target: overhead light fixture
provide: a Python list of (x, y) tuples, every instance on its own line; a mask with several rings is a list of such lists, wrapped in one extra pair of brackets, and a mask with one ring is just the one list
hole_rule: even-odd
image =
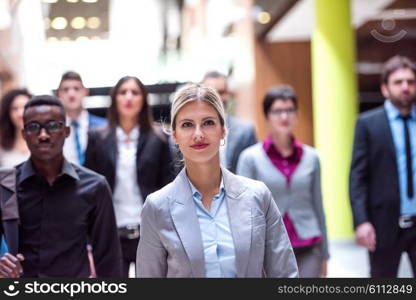
[(68, 24), (67, 19), (63, 17), (57, 17), (53, 19), (51, 23), (51, 27), (56, 30), (62, 30), (66, 28)]
[(260, 24), (266, 24), (270, 22), (271, 20), (271, 16), (269, 12), (263, 11), (259, 13), (257, 19)]
[(88, 3), (95, 3), (99, 0), (82, 0), (83, 2)]
[(42, 0), (43, 3), (48, 3), (49, 4), (56, 3), (59, 1), (57, 0)]
[(100, 27), (101, 23), (101, 22), (100, 18), (96, 17), (90, 17), (89, 19), (88, 17), (87, 23), (87, 27), (91, 29), (96, 29)]
[(100, 40), (102, 39), (98, 36), (93, 36), (92, 35), (91, 40)]
[(71, 41), (71, 39), (69, 37), (65, 36), (61, 38), (60, 41)]
[(76, 3), (79, 1), (77, 0), (66, 0), (67, 2), (72, 3)]
[(86, 21), (84, 17), (76, 17), (71, 20), (71, 27), (75, 29), (83, 29), (86, 25)]

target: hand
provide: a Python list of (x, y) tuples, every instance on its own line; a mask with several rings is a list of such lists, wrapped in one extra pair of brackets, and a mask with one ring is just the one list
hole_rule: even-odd
[(327, 260), (322, 260), (321, 265), (320, 277), (323, 278), (327, 277)]
[(366, 248), (370, 251), (375, 251), (376, 247), (376, 235), (375, 230), (373, 226), (370, 222), (366, 222), (361, 224), (356, 228), (355, 233), (356, 242), (360, 245)]
[(23, 269), (20, 262), (24, 260), (24, 256), (22, 254), (18, 254), (15, 256), (9, 253), (5, 253), (0, 259), (0, 278), (19, 278), (22, 273), (23, 273)]
[(87, 247), (88, 251), (87, 249), (88, 252), (87, 252), (90, 270), (90, 274), (89, 278), (97, 278), (97, 276), (95, 266), (94, 259), (91, 247)]

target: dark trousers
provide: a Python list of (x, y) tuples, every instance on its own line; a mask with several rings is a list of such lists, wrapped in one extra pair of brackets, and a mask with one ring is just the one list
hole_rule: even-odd
[(413, 276), (416, 277), (416, 225), (411, 228), (405, 229), (400, 229), (398, 241), (393, 247), (387, 249), (377, 250), (373, 252), (369, 252), (370, 264), (370, 273), (371, 277), (376, 278), (396, 278), (398, 274), (398, 269), (402, 253), (403, 252), (407, 252), (409, 259), (411, 263), (413, 272)]
[(122, 257), (122, 274), (123, 278), (128, 278), (129, 276), (129, 272), (130, 264), (132, 263), (136, 264), (136, 256), (139, 239), (140, 238), (134, 239), (130, 239), (120, 238), (123, 259)]

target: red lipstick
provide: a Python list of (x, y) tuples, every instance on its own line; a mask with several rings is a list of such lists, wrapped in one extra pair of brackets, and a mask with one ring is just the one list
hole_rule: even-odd
[(191, 146), (192, 148), (198, 150), (204, 149), (210, 144), (205, 143), (201, 143), (199, 144), (195, 144)]

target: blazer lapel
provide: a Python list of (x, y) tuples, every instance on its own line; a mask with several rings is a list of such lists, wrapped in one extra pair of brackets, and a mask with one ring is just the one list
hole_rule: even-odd
[(6, 170), (2, 170), (0, 174), (0, 200), (1, 214), (3, 226), (4, 234), (9, 252), (15, 256), (18, 252), (18, 224), (19, 220), (18, 205), (16, 191), (16, 176), (15, 169), (10, 169)]
[(247, 269), (251, 246), (251, 235), (252, 231), (251, 214), (251, 201), (244, 201), (244, 192), (246, 188), (240, 181), (237, 176), (236, 176), (224, 168), (222, 168), (222, 172), (226, 194), (226, 200), (230, 222), (231, 231), (233, 236), (236, 259), (236, 269), (238, 277), (246, 277)]
[(105, 140), (103, 147), (103, 151), (104, 149), (108, 154), (108, 161), (110, 164), (110, 166), (108, 166), (109, 170), (113, 170), (111, 171), (115, 173), (113, 177), (115, 178), (115, 174), (117, 157), (118, 152), (117, 145), (117, 140), (115, 132), (115, 130), (112, 130), (112, 131), (108, 133), (108, 135)]
[(199, 222), (196, 213), (196, 209), (190, 187), (185, 174), (185, 169), (183, 169), (174, 181), (175, 190), (174, 194), (170, 200), (170, 209), (171, 215), (180, 239), (188, 257), (190, 262), (193, 274), (196, 277), (205, 277), (205, 266), (204, 253), (202, 239), (199, 227)]
[[(148, 133), (143, 131), (144, 130), (140, 129), (140, 133), (138, 141), (137, 149), (136, 154), (136, 160), (137, 174), (137, 178), (139, 182), (141, 177), (140, 174), (140, 173), (142, 170), (143, 164), (139, 161), (144, 157), (141, 154), (144, 148), (148, 138)], [(144, 198), (143, 201), (145, 200)]]

